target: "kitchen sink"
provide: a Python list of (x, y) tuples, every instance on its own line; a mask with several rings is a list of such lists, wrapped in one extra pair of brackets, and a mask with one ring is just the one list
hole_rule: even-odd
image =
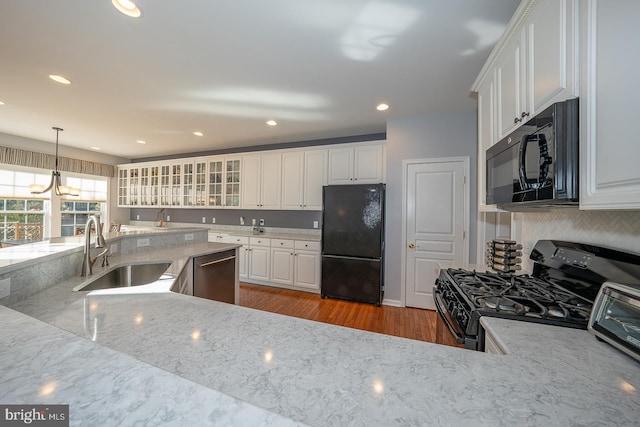
[(103, 275), (96, 277), (95, 279), (89, 278), (90, 282), (85, 282), (72, 289), (75, 291), (84, 291), (128, 287), (137, 286), (149, 284), (163, 278), (164, 275), (168, 279), (175, 277), (164, 273), (172, 263), (166, 262), (159, 262), (157, 263), (131, 264), (119, 266)]

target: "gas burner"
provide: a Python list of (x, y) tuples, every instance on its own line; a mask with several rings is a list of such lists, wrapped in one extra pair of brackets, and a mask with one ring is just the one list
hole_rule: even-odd
[(489, 297), (476, 298), (476, 303), (487, 308), (495, 310), (498, 312), (506, 312), (516, 314), (523, 314), (526, 312), (525, 307), (517, 302), (510, 299), (504, 297), (494, 296), (487, 296)]

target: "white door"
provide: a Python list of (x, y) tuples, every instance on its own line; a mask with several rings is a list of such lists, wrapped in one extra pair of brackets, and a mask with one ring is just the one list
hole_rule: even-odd
[(465, 234), (468, 227), (469, 194), (466, 183), (469, 162), (468, 158), (455, 159), (439, 159), (409, 162), (405, 163), (406, 179), (405, 210), (405, 302), (407, 306), (430, 309), (435, 309), (433, 297), (433, 287), (439, 271), (439, 261), (453, 261), (461, 264), (468, 261), (468, 245)]

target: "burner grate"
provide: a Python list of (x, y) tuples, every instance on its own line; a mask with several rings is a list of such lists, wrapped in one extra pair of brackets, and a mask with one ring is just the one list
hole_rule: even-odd
[(512, 275), (488, 272), (482, 273), (474, 271), (451, 269), (449, 275), (474, 306), (485, 315), (493, 313), (502, 317), (510, 317), (528, 319), (543, 319), (558, 323), (567, 322), (582, 324), (588, 321), (592, 306), (590, 302), (563, 288), (556, 286), (551, 282), (528, 275)]

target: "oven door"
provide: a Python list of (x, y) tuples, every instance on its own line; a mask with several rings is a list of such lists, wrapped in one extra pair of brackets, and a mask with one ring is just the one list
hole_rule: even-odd
[(436, 328), (436, 343), (464, 348), (474, 350), (478, 350), (478, 342), (476, 337), (467, 336), (454, 318), (446, 309), (446, 304), (443, 299), (441, 294), (437, 289), (434, 293), (434, 300), (438, 316)]

